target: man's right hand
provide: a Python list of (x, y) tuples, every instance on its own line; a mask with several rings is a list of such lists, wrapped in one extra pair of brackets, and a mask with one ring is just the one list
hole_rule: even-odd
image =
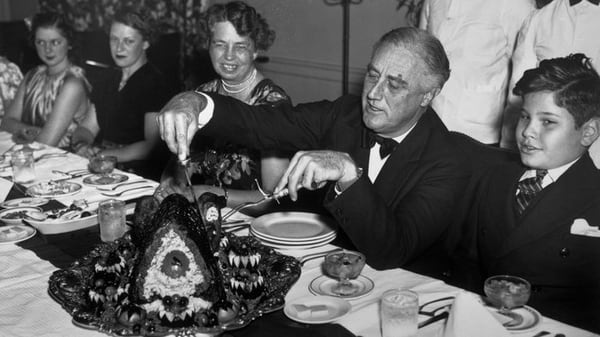
[(206, 97), (192, 92), (184, 92), (173, 97), (163, 108), (157, 118), (161, 137), (166, 143), (171, 152), (177, 155), (180, 162), (189, 157), (189, 146), (194, 135), (198, 129), (198, 115), (206, 105)]

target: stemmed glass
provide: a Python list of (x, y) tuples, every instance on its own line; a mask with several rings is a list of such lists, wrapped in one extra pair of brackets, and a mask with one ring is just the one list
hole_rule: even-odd
[(523, 317), (518, 313), (514, 312), (512, 309), (523, 306), (527, 303), (531, 292), (531, 284), (526, 280), (519, 277), (507, 275), (498, 275), (487, 278), (484, 284), (484, 291), (490, 303), (497, 309), (499, 313), (512, 319), (503, 325), (508, 328), (520, 325), (523, 321)]
[(326, 274), (338, 280), (337, 284), (332, 288), (332, 292), (337, 295), (342, 297), (347, 296), (351, 296), (360, 290), (360, 287), (352, 283), (350, 280), (357, 278), (360, 274), (366, 262), (365, 257), (362, 253), (344, 250), (345, 251), (329, 253), (326, 257), (323, 264), (323, 268)]
[(100, 155), (96, 155), (90, 159), (89, 168), (90, 172), (97, 174), (100, 176), (99, 180), (107, 180), (111, 179), (110, 175), (116, 167), (117, 163), (117, 157), (113, 156)]

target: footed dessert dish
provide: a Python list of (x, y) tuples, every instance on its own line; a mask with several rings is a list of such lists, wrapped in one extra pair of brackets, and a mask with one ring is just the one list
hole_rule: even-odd
[(283, 307), (285, 294), (300, 276), (300, 263), (292, 257), (282, 255), (263, 245), (253, 237), (237, 237), (220, 231), (222, 198), (207, 192), (198, 199), (202, 215), (181, 195), (170, 195), (160, 205), (151, 197), (144, 198), (136, 206), (133, 229), (121, 239), (100, 245), (68, 268), (54, 272), (49, 281), (49, 294), (72, 315), (74, 324), (119, 336), (163, 336), (167, 335), (186, 336), (198, 333), (217, 333), (242, 327), (263, 314)]

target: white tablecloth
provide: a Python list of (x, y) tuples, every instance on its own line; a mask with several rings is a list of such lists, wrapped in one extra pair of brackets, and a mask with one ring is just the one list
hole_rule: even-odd
[[(72, 324), (70, 315), (48, 296), (47, 290), (49, 277), (56, 268), (50, 263), (42, 259), (31, 251), (14, 244), (0, 245), (0, 337), (22, 337), (36, 336), (47, 337), (104, 336), (104, 334), (80, 328)], [(338, 322), (356, 335), (367, 337), (380, 337), (378, 301), (382, 292), (390, 288), (409, 288), (419, 293), (421, 303), (437, 298), (454, 295), (460, 290), (435, 279), (400, 269), (377, 271), (366, 265), (362, 274), (375, 282), (374, 290), (364, 297), (350, 301), (352, 309), (349, 314), (341, 318)], [(39, 180), (60, 178), (50, 171), (56, 169), (64, 171), (87, 167), (87, 160), (72, 154), (66, 157), (39, 162), (36, 167)], [(312, 296), (308, 288), (311, 281), (322, 274), (320, 266), (322, 258), (306, 262), (302, 270), (302, 275), (286, 296), (286, 303), (303, 297)], [(530, 337), (543, 330), (553, 333), (562, 333), (569, 337), (589, 337), (597, 335), (544, 317), (542, 323), (534, 329), (517, 336)], [(58, 199), (67, 205), (76, 199), (88, 199), (88, 201), (97, 201), (98, 193), (96, 187), (84, 185), (83, 190), (76, 195)], [(443, 335), (444, 322), (438, 322), (419, 331), (419, 337), (435, 337)], [(40, 246), (35, 248), (38, 253), (43, 250), (43, 256), (65, 256), (56, 247), (44, 244), (42, 240), (37, 240)], [(329, 243), (328, 245), (306, 251), (296, 250), (281, 250), (283, 253), (297, 257), (312, 253), (336, 248)], [(0, 154), (11, 147), (10, 135), (0, 131)], [(44, 153), (60, 151), (52, 147), (36, 153), (36, 157)], [(481, 336), (485, 336), (486, 326), (481, 326)], [(237, 232), (240, 236), (247, 234), (246, 230)], [(230, 219), (248, 218), (239, 215)], [(141, 179), (133, 175), (130, 179)], [(141, 195), (149, 193), (144, 191)]]
[[(99, 201), (112, 198), (122, 200), (132, 200), (145, 195), (152, 195), (158, 183), (144, 178), (137, 175), (125, 172), (115, 169), (115, 173), (125, 174), (128, 178), (125, 182), (131, 182), (141, 180), (146, 182), (121, 188), (118, 191), (141, 186), (151, 186), (150, 188), (137, 190), (126, 193), (120, 196), (110, 196), (102, 195), (100, 190), (96, 186), (83, 183), (83, 181), (87, 176), (71, 179), (69, 181), (80, 184), (82, 188), (78, 193), (71, 195), (60, 197), (55, 197), (56, 200), (68, 206), (77, 200), (84, 200), (89, 204), (91, 209), (96, 209)], [(24, 185), (28, 187), (38, 183), (51, 180), (67, 178), (69, 176), (56, 172), (59, 171), (66, 172), (81, 169), (87, 169), (89, 160), (80, 156), (68, 152), (64, 156), (41, 159), (35, 163), (36, 181)], [(65, 153), (65, 151), (57, 148), (35, 143), (33, 147), (41, 149), (34, 151), (34, 158), (39, 158), (46, 154), (61, 153)], [(0, 132), (0, 154), (4, 153), (14, 145), (11, 134), (6, 132)], [(12, 169), (8, 165), (6, 160), (3, 162), (4, 168), (0, 170), (0, 177), (8, 177), (12, 176)]]

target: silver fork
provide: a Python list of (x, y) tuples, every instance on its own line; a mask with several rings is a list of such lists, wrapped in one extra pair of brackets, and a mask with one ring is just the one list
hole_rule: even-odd
[(138, 181), (133, 181), (120, 183), (115, 185), (116, 186), (108, 187), (97, 186), (97, 189), (103, 191), (114, 191), (119, 188), (123, 186), (131, 185), (135, 184), (144, 183), (148, 183), (148, 181), (146, 180), (136, 180)]
[(288, 189), (284, 187), (279, 193), (263, 194), (263, 198), (257, 201), (251, 202), (245, 202), (234, 207), (224, 215), (222, 217), (223, 221), (227, 219), (234, 214), (246, 208), (256, 206), (263, 203), (273, 199), (277, 200), (288, 195), (289, 193)]
[(107, 193), (101, 192), (102, 195), (112, 197), (117, 197), (122, 195), (125, 193), (136, 190), (151, 188), (153, 188), (153, 186), (149, 185), (144, 185), (146, 186), (141, 186), (132, 188), (130, 189), (124, 190), (120, 192), (114, 193)]
[(50, 158), (63, 157), (67, 156), (67, 153), (69, 152), (63, 152), (59, 153), (52, 153), (44, 154), (34, 160), (34, 162), (37, 162), (46, 159)]
[(222, 217), (223, 220), (225, 220), (234, 214), (242, 210), (243, 209), (251, 207), (256, 206), (270, 200), (275, 200), (278, 202), (279, 199), (288, 195), (289, 195), (289, 191), (286, 187), (280, 191), (276, 193), (266, 193), (260, 186), (257, 180), (255, 179), (256, 184), (260, 193), (262, 194), (263, 198), (257, 201), (249, 202), (245, 202), (238, 205), (234, 207), (224, 215)]
[(342, 248), (335, 248), (333, 249), (324, 251), (305, 255), (298, 258), (297, 258), (300, 263), (301, 267), (302, 266), (307, 262), (311, 260), (326, 256), (327, 254), (339, 251), (340, 252), (344, 251), (343, 250)]

